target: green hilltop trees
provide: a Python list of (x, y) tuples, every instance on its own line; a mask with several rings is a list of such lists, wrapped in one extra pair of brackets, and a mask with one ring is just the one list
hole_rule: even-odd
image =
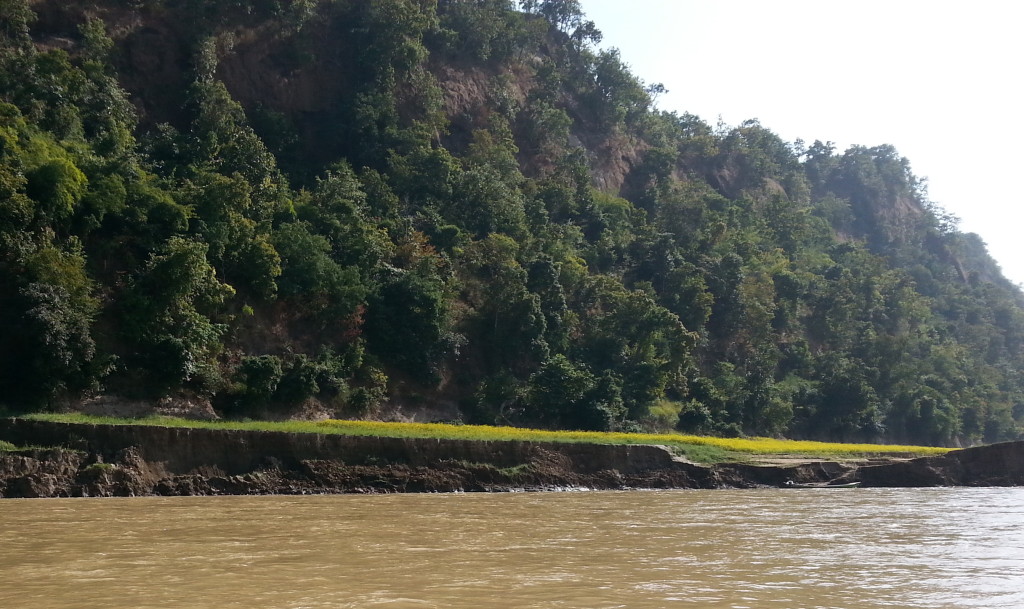
[[(180, 394), (207, 400), (225, 417), (282, 416), (311, 405), (339, 416), (374, 417), (390, 409), (442, 408), (472, 422), (599, 430), (668, 427), (698, 433), (951, 444), (1019, 438), (1024, 426), (1024, 296), (1002, 276), (977, 236), (960, 233), (953, 218), (933, 205), (907, 163), (891, 146), (836, 148), (829, 143), (788, 143), (754, 120), (732, 127), (653, 109), (651, 97), (665, 89), (632, 76), (616, 50), (595, 51), (600, 34), (575, 1), (319, 0), (258, 2), (159, 0), (54, 4), (36, 17), (28, 0), (0, 0), (0, 403), (9, 410), (45, 410), (102, 392), (144, 399)], [(156, 87), (143, 66), (164, 70)]]

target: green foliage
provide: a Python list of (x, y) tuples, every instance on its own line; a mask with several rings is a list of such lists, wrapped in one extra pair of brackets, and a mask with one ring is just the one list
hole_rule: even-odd
[(315, 358), (302, 354), (283, 356), (271, 355), (245, 356), (233, 371), (231, 386), (220, 399), (222, 408), (233, 416), (276, 417), (287, 413), (295, 406), (314, 398), (333, 406), (352, 400), (347, 379), (353, 372), (351, 362), (328, 351), (324, 351)]
[(245, 293), (259, 299), (269, 299), (277, 290), (276, 279), (282, 273), (280, 256), (270, 241), (269, 232), (252, 217), (261, 215), (255, 208), (249, 184), (237, 172), (230, 179), (218, 174), (203, 173), (187, 186), (186, 197), (191, 202), (195, 217), (189, 227), (209, 246), (208, 257), (211, 263), (228, 283)]
[(86, 261), (74, 242), (68, 244), (67, 249), (60, 247), (45, 237), (33, 242), (23, 234), (5, 234), (0, 230), (0, 279), (7, 288), (0, 297), (0, 315), (9, 323), (0, 340), (0, 389), (6, 402), (34, 407), (43, 406), (64, 395), (94, 388), (106, 371), (96, 357), (96, 347), (92, 334), (92, 327), (99, 305), (93, 295), (94, 285), (85, 270)]
[[(5, 356), (0, 362), (4, 369), (0, 384), (5, 390), (6, 399), (32, 405), (45, 404), (65, 391), (72, 392), (91, 389), (99, 374), (89, 368), (95, 355), (95, 344), (90, 333), (94, 312), (93, 302), (77, 300), (62, 286), (45, 283), (32, 283), (22, 288), (4, 307), (14, 323), (3, 340)], [(17, 352), (18, 357), (10, 357)]]
[(432, 381), (438, 376), (441, 362), (451, 347), (448, 314), (448, 304), (443, 283), (435, 276), (407, 270), (381, 282), (368, 301), (365, 329), (370, 351), (402, 372), (422, 381)]
[(27, 0), (0, 0), (0, 43), (6, 48), (16, 49), (20, 48), (24, 49), (30, 45), (30, 35), (29, 28), (36, 19), (36, 15), (31, 9)]
[(388, 376), (382, 371), (372, 367), (364, 367), (356, 380), (361, 384), (352, 390), (347, 402), (348, 410), (358, 416), (370, 416), (377, 413), (379, 406), (387, 399), (388, 389)]
[(469, 337), (468, 350), (473, 354), (468, 357), (480, 365), (483, 374), (507, 371), (520, 377), (533, 371), (549, 354), (549, 347), (544, 340), (546, 322), (539, 297), (527, 289), (527, 271), (517, 262), (518, 246), (513, 239), (504, 235), (493, 234), (467, 248), (463, 282), (466, 291), (465, 300), (472, 309), (465, 319), (463, 332)]
[(615, 428), (623, 419), (625, 411), (621, 394), (622, 390), (621, 381), (608, 373), (597, 379), (588, 370), (575, 366), (565, 356), (556, 355), (542, 365), (538, 371), (529, 378), (525, 399), (527, 417), (544, 425), (554, 428), (605, 431)]
[(87, 179), (83, 173), (69, 161), (64, 159), (55, 159), (28, 172), (26, 176), (27, 180), (26, 194), (39, 203), (41, 215), (45, 218), (44, 223), (53, 224), (69, 218), (86, 191)]
[(276, 393), (284, 371), (279, 357), (269, 355), (246, 356), (237, 369), (237, 373), (245, 387), (244, 392), (248, 400), (259, 404), (269, 402)]
[[(378, 227), (371, 216), (367, 194), (363, 192), (361, 182), (347, 164), (341, 162), (316, 180), (316, 188), (307, 202), (297, 208), (299, 218), (308, 221), (318, 233), (328, 238), (331, 244), (331, 258), (345, 266), (357, 267), (364, 277), (369, 276), (378, 265), (390, 259), (394, 252), (394, 247), (387, 234)], [(379, 193), (385, 197), (388, 193)]]
[(521, 239), (526, 236), (526, 218), (522, 194), (516, 188), (510, 188), (497, 171), (490, 167), (478, 167), (462, 172), (453, 192), (449, 205), (445, 205), (445, 215), (447, 220), (477, 237), (484, 237), (492, 233), (501, 233)]
[(296, 312), (316, 320), (321, 328), (342, 318), (352, 315), (365, 298), (367, 290), (360, 280), (358, 271), (351, 267), (344, 267), (331, 259), (331, 245), (326, 237), (313, 233), (309, 225), (303, 222), (283, 224), (273, 235), (273, 245), (280, 256), (282, 269), (278, 284), (281, 297), (291, 303)]
[(155, 253), (127, 287), (121, 302), (123, 339), (133, 348), (128, 354), (129, 362), (147, 374), (156, 388), (162, 390), (190, 381), (208, 383), (216, 376), (213, 358), (218, 354), (226, 327), (212, 320), (218, 306), (235, 293), (231, 287), (218, 281), (206, 257), (208, 245), (175, 237), (168, 241), (159, 253)]
[(482, 0), (474, 3), (458, 2), (443, 3), (438, 8), (441, 29), (437, 36), (445, 51), (455, 57), (471, 57), (480, 61), (496, 61), (505, 60), (533, 48), (540, 43), (540, 34), (522, 14), (512, 10), (512, 2), (508, 0)]
[[(282, 416), (311, 401), (335, 412), (372, 418), (387, 404), (459, 404), (467, 420), (605, 430), (662, 427), (731, 436), (750, 434), (951, 444), (1020, 438), (1024, 428), (1024, 296), (1001, 275), (979, 237), (960, 233), (955, 219), (928, 200), (922, 184), (892, 146), (856, 146), (839, 153), (831, 143), (788, 143), (754, 120), (732, 127), (651, 109), (661, 85), (646, 85), (628, 70), (618, 51), (591, 48), (601, 37), (575, 0), (208, 2), (101, 3), (94, 12), (71, 6), (36, 17), (26, 0), (0, 0), (0, 278), (6, 289), (0, 292), (0, 400), (33, 410), (102, 390), (151, 396), (199, 392), (230, 416)], [(177, 54), (155, 74), (138, 74), (142, 36), (119, 13), (124, 10)], [(154, 76), (176, 83), (155, 91), (144, 88)]]
[(634, 125), (647, 110), (650, 103), (650, 99), (641, 82), (630, 72), (622, 61), (618, 49), (599, 51), (593, 66), (594, 87), (590, 97), (590, 104), (604, 126), (613, 128), (619, 124)]

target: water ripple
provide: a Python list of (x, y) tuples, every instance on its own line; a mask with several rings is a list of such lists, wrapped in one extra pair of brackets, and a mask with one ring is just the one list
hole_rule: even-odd
[(347, 607), (401, 609), (502, 607), (603, 609), (685, 607), (747, 609), (1020, 608), (1024, 601), (1024, 489), (859, 489), (852, 491), (662, 491), (615, 493), (214, 498), (0, 501), (0, 608), (121, 608), (310, 609)]

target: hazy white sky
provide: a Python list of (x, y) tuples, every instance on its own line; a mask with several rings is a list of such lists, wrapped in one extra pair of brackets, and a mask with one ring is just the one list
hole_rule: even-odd
[(657, 100), (660, 109), (694, 113), (713, 125), (719, 116), (731, 126), (753, 117), (785, 140), (834, 141), (841, 151), (850, 145), (891, 144), (909, 160), (915, 175), (928, 178), (930, 199), (961, 218), (961, 230), (979, 233), (1009, 279), (1024, 284), (1024, 193), (1024, 151), (1024, 3), (1008, 0), (976, 0), (969, 2), (897, 0), (581, 0), (584, 12), (604, 34), (603, 47), (617, 47), (633, 72), (647, 83), (662, 82), (670, 92)]

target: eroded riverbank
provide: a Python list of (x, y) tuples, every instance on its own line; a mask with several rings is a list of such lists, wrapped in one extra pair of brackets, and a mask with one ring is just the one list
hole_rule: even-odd
[(950, 452), (944, 456), (902, 460), (851, 462), (810, 462), (786, 466), (733, 463), (704, 466), (681, 460), (664, 447), (503, 441), (490, 442), (174, 428), (149, 426), (92, 425), (8, 419), (0, 421), (0, 439), (22, 445), (63, 447), (0, 453), (0, 497), (304, 494), (540, 490), (575, 488), (604, 489), (653, 488), (744, 488), (778, 485), (789, 479), (799, 482), (861, 482), (863, 486), (891, 487), (1024, 485), (1024, 441)]

